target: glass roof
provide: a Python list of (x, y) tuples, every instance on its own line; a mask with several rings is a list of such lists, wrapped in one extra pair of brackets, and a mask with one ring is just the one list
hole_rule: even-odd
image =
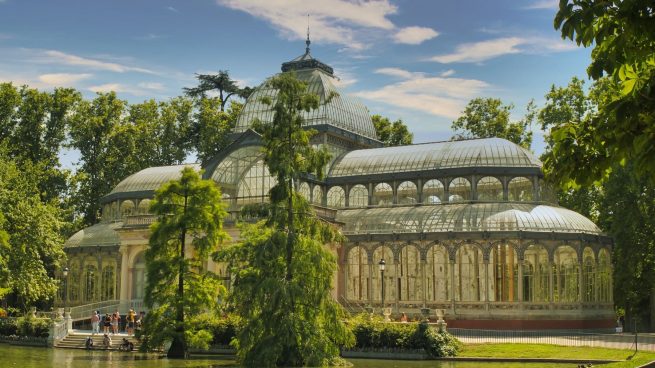
[(335, 220), (345, 224), (341, 232), (346, 234), (422, 233), (446, 232), (503, 231), (517, 231), (575, 233), (601, 234), (600, 230), (592, 221), (581, 215), (565, 208), (534, 204), (516, 203), (504, 202), (506, 203), (485, 203), (449, 204), (409, 207), (356, 209), (339, 211)]
[(120, 245), (120, 239), (117, 232), (113, 230), (122, 227), (122, 222), (115, 222), (113, 223), (99, 223), (83, 229), (74, 234), (64, 243), (64, 247), (74, 247), (97, 246), (109, 246)]
[(464, 167), (532, 167), (541, 168), (542, 164), (531, 152), (509, 141), (499, 138), (486, 138), (484, 139), (477, 139), (419, 144), (404, 146), (368, 149), (351, 151), (335, 162), (328, 176), (333, 177), (419, 171)]
[(120, 182), (109, 194), (132, 192), (153, 191), (157, 189), (163, 184), (169, 181), (177, 179), (180, 177), (182, 169), (188, 165), (198, 171), (200, 170), (200, 164), (183, 164), (179, 165), (154, 167), (150, 167), (133, 174)]
[[(302, 113), (305, 121), (305, 126), (312, 126), (325, 124), (334, 126), (353, 133), (373, 139), (377, 139), (375, 130), (368, 109), (358, 100), (339, 91), (333, 83), (333, 78), (319, 69), (305, 69), (296, 72), (298, 78), (308, 83), (308, 92), (318, 95), (320, 99), (320, 107), (314, 110)], [(274, 113), (271, 105), (261, 103), (262, 97), (270, 97), (274, 105), (277, 91), (267, 86), (265, 81), (248, 99), (237, 121), (234, 132), (239, 133), (243, 132), (250, 128), (255, 118), (268, 123), (272, 122)], [(337, 93), (329, 103), (325, 104), (326, 98), (333, 92)]]

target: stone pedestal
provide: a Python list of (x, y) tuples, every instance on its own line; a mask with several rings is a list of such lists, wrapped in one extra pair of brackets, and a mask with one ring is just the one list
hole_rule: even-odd
[(73, 321), (70, 315), (70, 311), (66, 312), (65, 311), (64, 318), (65, 322), (67, 331), (70, 333), (72, 331), (73, 327)]
[(389, 322), (391, 321), (390, 317), (391, 313), (391, 307), (386, 307), (384, 308), (383, 309), (384, 320), (385, 322)]
[(436, 309), (437, 319), (437, 327), (440, 332), (445, 331), (446, 331), (447, 324), (443, 318), (445, 314), (445, 311), (442, 309)]

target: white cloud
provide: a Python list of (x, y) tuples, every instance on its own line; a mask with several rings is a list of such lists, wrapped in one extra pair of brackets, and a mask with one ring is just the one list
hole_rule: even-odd
[(179, 10), (173, 7), (173, 6), (170, 6), (166, 7), (166, 9), (172, 12), (179, 13)]
[(158, 34), (152, 33), (148, 33), (148, 34), (141, 36), (134, 37), (134, 39), (144, 41), (148, 41), (162, 38), (163, 36)]
[(50, 74), (43, 74), (38, 77), (38, 80), (43, 83), (50, 86), (71, 86), (80, 81), (92, 77), (92, 74), (84, 73), (80, 74), (64, 73), (52, 73)]
[(526, 6), (525, 9), (558, 9), (559, 7), (559, 0), (537, 0)]
[(450, 69), (440, 73), (441, 78), (442, 77), (448, 77), (455, 74), (455, 70), (454, 69)]
[(397, 43), (416, 45), (420, 44), (425, 41), (429, 40), (438, 36), (440, 34), (434, 30), (430, 28), (424, 27), (413, 26), (409, 27), (401, 28), (394, 36), (394, 41)]
[(131, 86), (119, 83), (105, 83), (107, 84), (98, 85), (89, 87), (88, 90), (98, 93), (99, 92), (109, 92), (113, 91), (117, 93), (125, 93), (130, 94), (136, 96), (140, 96), (147, 95), (149, 91), (145, 91), (144, 89)]
[(467, 43), (458, 45), (453, 53), (434, 56), (427, 60), (446, 64), (451, 63), (476, 63), (481, 62), (501, 56), (512, 54), (542, 54), (552, 52), (559, 52), (572, 50), (576, 48), (572, 43), (561, 40), (541, 37), (530, 37), (526, 38), (518, 37), (506, 37), (472, 43)]
[(141, 88), (156, 91), (161, 91), (165, 90), (165, 86), (161, 83), (155, 82), (142, 82), (137, 84), (138, 87)]
[(72, 66), (80, 66), (92, 69), (110, 71), (119, 73), (132, 72), (136, 72), (150, 74), (154, 74), (156, 73), (148, 69), (123, 65), (118, 63), (102, 61), (96, 59), (86, 58), (70, 54), (55, 50), (46, 50), (40, 56), (39, 61), (44, 62), (60, 64)]
[(376, 90), (361, 91), (355, 94), (362, 98), (385, 103), (395, 106), (427, 113), (438, 116), (449, 118), (456, 118), (469, 100), (478, 95), (489, 86), (486, 82), (473, 79), (435, 77), (422, 73), (412, 72), (397, 68), (381, 68), (374, 72), (401, 78), (402, 80), (385, 86)]

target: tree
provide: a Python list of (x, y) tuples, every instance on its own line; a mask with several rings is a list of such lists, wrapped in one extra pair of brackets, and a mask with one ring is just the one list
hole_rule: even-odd
[(253, 89), (249, 87), (239, 88), (237, 82), (230, 78), (228, 71), (221, 70), (218, 74), (195, 74), (199, 82), (198, 87), (186, 88), (183, 89), (185, 93), (189, 96), (202, 99), (207, 98), (208, 92), (216, 90), (218, 92), (218, 96), (220, 103), (220, 111), (223, 112), (230, 97), (236, 95), (245, 99), (252, 93)]
[(532, 140), (532, 133), (530, 127), (535, 117), (535, 106), (532, 100), (527, 107), (527, 112), (524, 118), (515, 122), (510, 122), (510, 113), (514, 107), (512, 104), (508, 105), (504, 105), (500, 99), (492, 98), (475, 98), (469, 102), (459, 118), (452, 123), (452, 129), (457, 132), (453, 139), (474, 138), (482, 138), (497, 137), (506, 139), (515, 143), (525, 148), (530, 148)]
[(560, 30), (563, 38), (568, 38), (585, 47), (593, 47), (592, 60), (586, 72), (595, 81), (607, 75), (619, 86), (619, 92), (610, 103), (604, 104), (594, 117), (580, 124), (576, 122), (564, 123), (553, 129), (553, 154), (560, 157), (558, 181), (566, 186), (584, 185), (607, 178), (615, 165), (632, 164), (636, 174), (655, 180), (655, 161), (651, 160), (655, 153), (655, 50), (655, 28), (652, 27), (655, 11), (651, 2), (611, 0), (601, 2), (588, 0), (561, 0), (554, 22), (555, 28)]
[(264, 161), (277, 182), (270, 192), (270, 205), (265, 207), (268, 218), (254, 225), (243, 225), (241, 234), (242, 242), (218, 253), (216, 259), (229, 262), (234, 276), (230, 300), (244, 324), (237, 337), (237, 355), (242, 364), (248, 366), (322, 366), (334, 362), (339, 357), (339, 346), (352, 342), (352, 336), (341, 322), (343, 311), (330, 294), (331, 281), (336, 268), (336, 259), (323, 244), (339, 240), (338, 233), (329, 225), (318, 220), (305, 200), (293, 188), (301, 174), (312, 173), (321, 178), (329, 157), (326, 149), (315, 150), (309, 142), (316, 131), (304, 129), (301, 112), (316, 109), (319, 103), (318, 96), (307, 93), (307, 85), (292, 74), (285, 73), (268, 80), (270, 87), (278, 91), (275, 102), (265, 98), (262, 103), (273, 104), (274, 116), (271, 124), (254, 123), (254, 129), (262, 135)]
[(145, 254), (148, 277), (145, 293), (145, 303), (152, 310), (145, 324), (145, 348), (153, 348), (161, 346), (163, 341), (170, 339), (172, 343), (168, 352), (168, 358), (185, 358), (188, 354), (188, 341), (211, 339), (211, 334), (196, 330), (196, 336), (187, 336), (191, 332), (186, 328), (187, 317), (209, 310), (215, 310), (219, 294), (223, 288), (217, 275), (203, 268), (203, 264), (209, 257), (228, 236), (222, 227), (222, 222), (227, 213), (221, 199), (220, 189), (210, 180), (202, 180), (192, 167), (185, 167), (182, 171), (180, 179), (171, 181), (163, 185), (156, 192), (150, 211), (157, 216), (157, 221), (152, 225), (149, 246)]
[(195, 122), (197, 130), (197, 134), (195, 138), (195, 146), (197, 150), (197, 156), (200, 162), (206, 162), (212, 158), (229, 144), (228, 135), (234, 130), (238, 116), (243, 108), (243, 104), (233, 101), (227, 111), (220, 110), (221, 103), (219, 98), (206, 98), (199, 101), (197, 105), (197, 110), (195, 118)]
[(389, 119), (380, 115), (372, 115), (372, 120), (377, 134), (378, 140), (382, 142), (386, 146), (395, 146), (412, 144), (413, 139), (413, 135), (408, 129), (401, 119), (394, 121), (392, 124)]

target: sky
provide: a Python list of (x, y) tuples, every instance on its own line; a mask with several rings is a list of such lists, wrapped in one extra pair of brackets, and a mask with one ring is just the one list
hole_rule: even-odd
[[(563, 40), (552, 26), (558, 0), (129, 0), (0, 0), (0, 82), (11, 82), (48, 90), (58, 86), (75, 87), (91, 99), (96, 92), (115, 90), (122, 99), (135, 102), (151, 99), (163, 100), (182, 94), (182, 88), (195, 86), (194, 73), (212, 73), (226, 69), (241, 85), (257, 86), (266, 78), (280, 71), (280, 64), (304, 53), (304, 43), (309, 25), (312, 55), (334, 68), (343, 92), (358, 97), (372, 113), (403, 120), (414, 134), (415, 143), (448, 140), (453, 134), (450, 126), (470, 100), (477, 97), (493, 97), (514, 104), (513, 119), (521, 119), (531, 98), (541, 107), (551, 85), (564, 86), (574, 75), (586, 79), (586, 67), (590, 59), (590, 51)], [(532, 149), (539, 154), (544, 147), (541, 131), (534, 125), (535, 137)]]

